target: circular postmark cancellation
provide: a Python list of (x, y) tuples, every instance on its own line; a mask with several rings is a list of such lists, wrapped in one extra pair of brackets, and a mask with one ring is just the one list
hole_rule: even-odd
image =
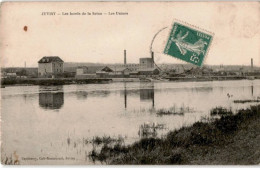
[(209, 48), (213, 39), (213, 33), (207, 31), (181, 21), (174, 20), (172, 27), (170, 31), (164, 51), (164, 54), (169, 55), (178, 59), (182, 60), (200, 67), (201, 65), (202, 67), (203, 62), (206, 57), (209, 50)]

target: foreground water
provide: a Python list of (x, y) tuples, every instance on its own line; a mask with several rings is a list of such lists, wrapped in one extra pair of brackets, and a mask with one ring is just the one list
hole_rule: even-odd
[[(188, 82), (129, 83), (94, 84), (84, 85), (44, 86), (20, 86), (1, 88), (2, 100), (1, 108), (2, 120), (2, 158), (15, 157), (19, 159), (20, 164), (92, 164), (92, 162), (88, 157), (89, 152), (93, 149), (93, 143), (90, 143), (93, 138), (97, 136), (101, 137), (108, 136), (123, 139), (125, 144), (130, 144), (146, 136), (150, 136), (161, 137), (165, 135), (171, 130), (178, 129), (210, 116), (210, 110), (215, 107), (220, 106), (230, 108), (235, 111), (241, 108), (245, 108), (255, 103), (234, 104), (232, 100), (240, 100), (257, 99), (260, 95), (260, 80), (242, 80), (238, 81)], [(158, 115), (158, 111), (169, 111), (167, 110), (176, 111), (176, 114), (166, 115)], [(144, 133), (143, 127), (148, 126), (153, 126), (152, 132)]]

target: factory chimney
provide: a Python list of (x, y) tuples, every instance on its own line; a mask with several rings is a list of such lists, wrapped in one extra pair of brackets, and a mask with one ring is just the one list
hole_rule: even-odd
[(251, 58), (251, 67), (253, 70), (253, 58)]
[(126, 59), (126, 50), (124, 50), (124, 64), (125, 66), (127, 62)]
[(152, 62), (152, 67), (154, 67), (154, 52), (152, 50), (151, 54)]

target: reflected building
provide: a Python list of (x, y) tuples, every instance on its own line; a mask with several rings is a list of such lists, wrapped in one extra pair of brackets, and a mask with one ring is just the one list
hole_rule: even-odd
[(141, 81), (140, 86), (140, 101), (152, 101), (152, 105), (154, 108), (154, 83), (152, 82), (146, 83), (142, 83)]
[(86, 91), (76, 91), (75, 94), (77, 98), (78, 99), (82, 99), (83, 100), (87, 99), (88, 95), (88, 92)]
[(59, 109), (63, 106), (64, 102), (64, 92), (42, 92), (44, 93), (39, 93), (39, 103), (40, 107), (44, 108), (45, 109)]
[(127, 90), (127, 84), (128, 83), (124, 82), (124, 90), (120, 92), (120, 95), (123, 96), (125, 110), (127, 107), (127, 102), (128, 104), (127, 98), (128, 100), (128, 96), (136, 96), (134, 95), (140, 96), (140, 101), (152, 101), (152, 105), (154, 108), (154, 83), (151, 82), (147, 83), (140, 83), (140, 89), (131, 90)]
[(75, 94), (77, 98), (77, 99), (82, 100), (84, 100), (88, 98), (89, 97), (107, 97), (109, 96), (111, 92), (106, 90), (89, 91), (88, 91), (80, 90), (72, 93)]

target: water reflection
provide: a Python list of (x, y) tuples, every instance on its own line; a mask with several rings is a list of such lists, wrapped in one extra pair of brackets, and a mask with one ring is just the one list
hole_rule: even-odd
[(124, 96), (124, 104), (125, 110), (127, 107), (127, 98), (128, 96), (139, 95), (140, 99), (140, 101), (152, 101), (152, 105), (154, 108), (154, 84), (153, 82), (143, 83), (141, 81), (140, 85), (140, 89), (138, 90), (127, 90), (128, 88), (127, 89), (127, 84), (128, 83), (124, 82), (124, 90), (119, 93), (123, 96)]
[(140, 83), (140, 100), (143, 101), (149, 101), (151, 100), (152, 101), (152, 105), (154, 108), (154, 83), (152, 82), (148, 82), (150, 83)]
[(95, 91), (87, 92), (88, 97), (108, 97), (109, 96), (111, 92), (107, 90), (103, 90), (99, 91)]
[[(3, 135), (3, 145), (6, 154), (12, 154), (15, 150), (19, 152), (20, 156), (24, 157), (28, 156), (28, 149), (40, 144), (39, 150), (33, 151), (33, 156), (37, 157), (42, 156), (66, 156), (75, 157), (77, 160), (66, 160), (66, 164), (89, 164), (92, 162), (84, 160), (91, 150), (93, 138), (98, 137), (113, 137), (122, 136), (126, 145), (131, 144), (143, 137), (163, 137), (167, 135), (168, 131), (178, 129), (184, 126), (190, 125), (202, 118), (211, 118), (210, 110), (219, 106), (234, 111), (241, 108), (246, 108), (254, 103), (233, 103), (234, 100), (253, 100), (260, 96), (260, 80), (251, 81), (245, 80), (240, 81), (202, 82), (188, 82), (182, 83), (170, 82), (163, 83), (159, 82), (155, 83), (113, 83), (105, 85), (65, 85), (61, 87), (53, 86), (40, 87), (38, 86), (19, 86), (7, 87), (1, 90), (3, 101), (2, 100), (3, 120), (3, 132), (7, 133), (12, 132), (12, 134)], [(58, 164), (64, 164), (64, 161), (52, 161)], [(42, 160), (40, 164), (53, 163)], [(233, 98), (228, 98), (227, 94), (233, 95)], [(56, 113), (59, 115), (51, 115), (51, 113)], [(63, 110), (53, 110), (61, 108)], [(37, 130), (37, 135), (33, 130)], [(63, 102), (66, 97), (66, 103)], [(100, 147), (96, 147), (98, 151)]]
[(84, 100), (87, 99), (88, 95), (88, 92), (86, 91), (77, 91), (75, 92), (77, 99), (81, 100), (80, 99)]
[(127, 107), (127, 95), (126, 82), (124, 82), (124, 98), (125, 110)]
[(252, 83), (251, 88), (251, 93), (253, 97), (254, 95), (254, 87)]
[(45, 109), (59, 109), (63, 106), (64, 102), (64, 95), (63, 88), (61, 87), (55, 87), (55, 89), (51, 89), (41, 88), (44, 89), (40, 91), (39, 96), (39, 106)]

